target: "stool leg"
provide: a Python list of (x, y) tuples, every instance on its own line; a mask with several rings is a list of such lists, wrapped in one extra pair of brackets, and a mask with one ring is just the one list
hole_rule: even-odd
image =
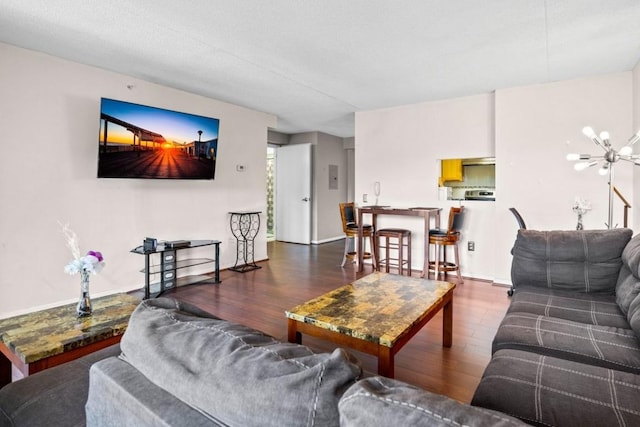
[(385, 237), (385, 253), (386, 259), (385, 268), (385, 272), (388, 273), (390, 272), (389, 265), (390, 258), (389, 237)]
[(435, 266), (434, 273), (434, 280), (438, 280), (439, 279), (440, 271), (440, 264), (439, 266), (440, 257), (441, 245), (440, 245), (436, 243), (435, 246), (435, 263), (434, 268)]
[(376, 258), (376, 262), (375, 271), (380, 271), (380, 266), (381, 266), (380, 262), (381, 258), (381, 248), (384, 246), (380, 246), (380, 236), (376, 234), (375, 237), (374, 241), (376, 246), (376, 252), (375, 256)]
[(344, 267), (346, 260), (348, 256), (349, 243), (350, 237), (346, 237), (345, 240), (345, 245), (343, 259), (341, 266), (342, 267)]
[(374, 242), (373, 233), (369, 235), (369, 243), (371, 251), (371, 257), (373, 269), (375, 272), (377, 263), (376, 248)]
[(412, 275), (411, 266), (411, 235), (410, 233), (407, 237), (407, 262), (408, 272), (408, 276), (410, 276)]
[(404, 270), (403, 255), (404, 250), (403, 245), (403, 240), (404, 240), (402, 235), (398, 235), (398, 263), (399, 275), (403, 275)]
[(454, 255), (456, 267), (456, 271), (458, 279), (460, 284), (464, 283), (461, 275), (460, 268), (459, 259), (458, 244), (456, 243), (454, 247)]
[(447, 262), (447, 249), (448, 245), (444, 244), (443, 247), (442, 252), (443, 250), (442, 264), (445, 268), (443, 271), (442, 276), (443, 274), (443, 280), (447, 281), (447, 277), (448, 271), (446, 270)]
[(380, 261), (380, 252), (379, 237), (375, 232), (373, 235), (373, 240), (375, 247), (374, 253), (373, 255), (375, 259), (374, 271), (379, 271)]

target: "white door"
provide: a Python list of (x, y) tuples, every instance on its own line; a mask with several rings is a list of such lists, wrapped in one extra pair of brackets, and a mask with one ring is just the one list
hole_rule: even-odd
[(295, 243), (310, 244), (311, 240), (311, 144), (296, 144), (278, 148), (276, 160), (276, 240)]

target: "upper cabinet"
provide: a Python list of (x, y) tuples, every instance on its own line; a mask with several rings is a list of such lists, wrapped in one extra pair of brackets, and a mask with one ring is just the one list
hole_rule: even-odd
[(445, 181), (463, 181), (463, 170), (462, 159), (442, 159), (441, 162), (441, 175), (439, 181), (439, 185), (442, 186)]
[(483, 158), (445, 159), (441, 159), (441, 175), (439, 179), (439, 196), (448, 199), (459, 200), (463, 200), (467, 197), (466, 192), (470, 190), (495, 191), (495, 157), (485, 157)]

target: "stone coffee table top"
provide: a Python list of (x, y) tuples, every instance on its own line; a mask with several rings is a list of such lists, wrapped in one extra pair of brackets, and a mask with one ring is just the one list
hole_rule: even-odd
[(76, 317), (75, 303), (43, 310), (0, 320), (0, 341), (26, 364), (60, 354), (112, 337), (122, 335), (126, 329), (131, 314), (140, 302), (140, 299), (131, 295), (121, 293), (92, 299), (93, 313), (90, 317), (80, 318)]
[(380, 272), (375, 272), (349, 284), (341, 287), (298, 306), (286, 312), (288, 318), (385, 346), (390, 347), (412, 326), (431, 314), (429, 307), (435, 307), (444, 296), (456, 286), (452, 283), (402, 276)]

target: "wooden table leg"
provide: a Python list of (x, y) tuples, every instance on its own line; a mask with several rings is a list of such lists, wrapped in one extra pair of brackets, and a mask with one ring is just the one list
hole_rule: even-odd
[(301, 344), (302, 341), (302, 337), (301, 333), (297, 331), (297, 321), (293, 319), (288, 318), (288, 342), (293, 343)]
[(10, 360), (3, 355), (5, 354), (0, 353), (0, 388), (7, 384), (11, 383), (12, 379), (12, 364)]
[(429, 233), (430, 219), (431, 215), (426, 215), (424, 223), (424, 242), (423, 240), (424, 248), (424, 256), (423, 269), (420, 277), (429, 279)]
[(361, 249), (364, 245), (363, 227), (362, 220), (362, 213), (359, 212), (358, 217), (359, 218), (358, 223), (358, 230), (357, 237), (354, 243), (354, 249), (357, 255), (357, 271), (362, 273), (363, 269), (363, 265), (364, 255)]
[(451, 297), (449, 301), (444, 305), (443, 310), (443, 347), (452, 347), (453, 319), (453, 297)]
[(385, 346), (379, 345), (378, 350), (378, 374), (390, 378), (394, 378), (394, 355), (391, 348)]

